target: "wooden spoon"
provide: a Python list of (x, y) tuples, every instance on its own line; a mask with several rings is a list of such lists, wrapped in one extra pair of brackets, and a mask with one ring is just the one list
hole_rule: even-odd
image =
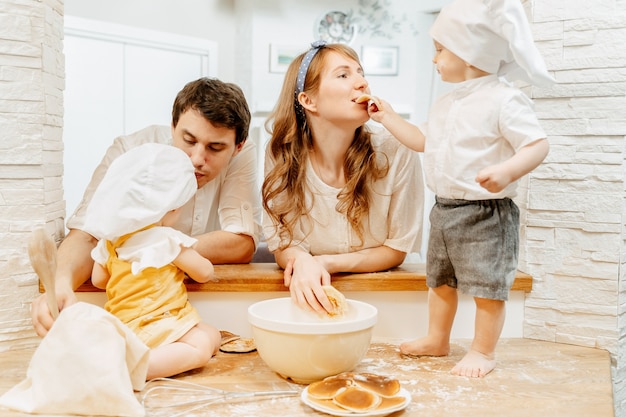
[(45, 288), (47, 305), (54, 319), (56, 319), (59, 313), (55, 290), (56, 254), (56, 244), (41, 226), (33, 230), (28, 247), (28, 252), (31, 264), (34, 270)]

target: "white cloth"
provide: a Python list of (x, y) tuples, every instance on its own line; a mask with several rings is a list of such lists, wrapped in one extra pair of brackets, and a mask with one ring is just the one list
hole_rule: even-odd
[(482, 168), (499, 163), (513, 156), (520, 148), (546, 136), (537, 119), (532, 107), (532, 102), (519, 90), (499, 80), (497, 76), (493, 75), (469, 80), (458, 84), (455, 89), (437, 99), (429, 111), (428, 122), (419, 126), (426, 138), (424, 154), (424, 166), (427, 185), (439, 197), (455, 199), (478, 200), (511, 197), (516, 195), (517, 182), (512, 183), (499, 193), (491, 193), (480, 186), (475, 180), (476, 175)]
[[(388, 161), (390, 168), (386, 177), (374, 183), (371, 195), (371, 202), (369, 215), (365, 217), (364, 244), (359, 250), (383, 245), (407, 253), (419, 251), (421, 243), (424, 195), (421, 165), (418, 155), (401, 144), (386, 131), (380, 130), (371, 137), (374, 148), (381, 158)], [(298, 245), (313, 255), (347, 253), (355, 251), (354, 246), (361, 244), (358, 235), (352, 229), (345, 215), (336, 211), (338, 189), (327, 185), (317, 176), (309, 161), (307, 169), (307, 187), (313, 191), (313, 205), (309, 215), (312, 219), (312, 225), (304, 217), (299, 221), (292, 245)], [(264, 231), (270, 252), (276, 250), (281, 242), (275, 234), (275, 228), (266, 214), (264, 218)], [(271, 157), (266, 155), (266, 172), (272, 167)], [(310, 207), (311, 200), (309, 194), (306, 203)]]
[[(119, 259), (130, 262), (132, 273), (136, 275), (148, 267), (161, 268), (174, 260), (180, 253), (182, 247), (190, 247), (198, 240), (169, 227), (154, 227), (134, 234), (126, 241), (123, 246), (117, 248), (117, 254)], [(109, 258), (109, 254), (105, 240), (100, 240), (91, 253), (93, 260), (102, 265), (106, 264)]]
[(193, 197), (197, 190), (197, 181), (194, 174), (195, 170), (190, 159), (182, 150), (170, 145), (146, 143), (132, 149), (115, 159), (111, 164), (93, 195), (86, 212), (84, 230), (99, 239), (106, 239), (111, 241), (160, 221), (169, 211), (180, 208)]
[(456, 0), (442, 9), (429, 31), (431, 37), (466, 62), (488, 73), (500, 75), (511, 81), (520, 79), (536, 85), (548, 86), (555, 82), (547, 70), (543, 59), (535, 45), (529, 23), (520, 0)]
[[(242, 149), (230, 162), (228, 166), (213, 180), (198, 190), (195, 195), (181, 210), (181, 214), (174, 228), (192, 236), (219, 230), (248, 235), (254, 238), (255, 244), (259, 243), (261, 216), (260, 196), (257, 180), (257, 161), (256, 146), (253, 140), (247, 140)], [(132, 134), (116, 138), (95, 170), (81, 202), (67, 222), (67, 228), (84, 230), (86, 208), (106, 171), (114, 159), (131, 149), (144, 143), (153, 143), (172, 144), (171, 126), (150, 126)]]
[(134, 390), (138, 391), (144, 388), (148, 368), (149, 350), (130, 329), (115, 317), (96, 305), (79, 302), (63, 310), (34, 353), (29, 365), (26, 379), (0, 397), (0, 405), (22, 412), (44, 414), (63, 414), (141, 417), (145, 415), (145, 410), (134, 395)]

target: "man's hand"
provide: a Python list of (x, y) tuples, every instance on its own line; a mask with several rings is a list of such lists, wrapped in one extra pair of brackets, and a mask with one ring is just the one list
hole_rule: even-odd
[[(74, 293), (74, 289), (91, 277), (94, 262), (90, 255), (91, 251), (97, 244), (97, 240), (89, 234), (79, 229), (71, 229), (68, 234), (57, 249), (57, 268), (55, 276), (55, 290), (59, 312), (78, 301)], [(31, 319), (37, 335), (44, 337), (55, 322), (46, 303), (46, 293), (34, 299), (31, 305)]]
[[(40, 337), (44, 337), (55, 322), (48, 307), (46, 299), (47, 295), (44, 293), (31, 302), (31, 318), (35, 331)], [(64, 290), (58, 288), (56, 294), (59, 310), (60, 311), (67, 307), (78, 302), (78, 300), (74, 292), (70, 290)]]

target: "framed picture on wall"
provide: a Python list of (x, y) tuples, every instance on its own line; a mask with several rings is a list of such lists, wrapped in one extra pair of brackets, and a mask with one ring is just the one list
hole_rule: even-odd
[(305, 50), (302, 46), (301, 46), (270, 44), (270, 56), (269, 69), (271, 73), (285, 73), (289, 65), (293, 60), (294, 58)]
[(361, 61), (366, 76), (371, 75), (398, 75), (398, 47), (390, 46), (362, 46), (361, 57)]

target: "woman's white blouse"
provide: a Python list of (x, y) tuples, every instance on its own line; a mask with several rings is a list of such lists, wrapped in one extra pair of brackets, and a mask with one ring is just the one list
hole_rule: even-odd
[[(421, 242), (424, 196), (422, 171), (419, 157), (416, 153), (402, 145), (385, 130), (381, 130), (372, 135), (372, 141), (379, 158), (388, 159), (389, 171), (386, 177), (375, 182), (372, 187), (370, 213), (365, 219), (363, 243), (351, 227), (345, 215), (335, 210), (338, 202), (337, 195), (341, 190), (325, 184), (315, 173), (309, 160), (307, 158), (307, 186), (309, 191), (306, 196), (306, 204), (310, 209), (307, 217), (301, 217), (292, 244), (297, 245), (313, 255), (346, 253), (368, 248), (378, 247), (383, 245), (407, 253), (419, 251)], [(264, 232), (270, 251), (276, 250), (279, 246), (280, 241), (270, 218), (265, 213), (263, 222)], [(272, 166), (271, 158), (266, 153), (266, 174)]]

